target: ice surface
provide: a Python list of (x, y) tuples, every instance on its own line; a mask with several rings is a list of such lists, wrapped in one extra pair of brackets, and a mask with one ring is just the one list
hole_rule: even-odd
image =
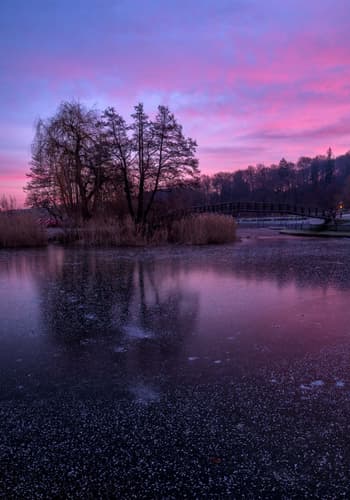
[(98, 317), (94, 314), (92, 313), (88, 313), (84, 315), (85, 319), (92, 321), (96, 320), (97, 318)]
[(154, 402), (158, 402), (160, 398), (159, 392), (150, 386), (143, 384), (138, 384), (138, 385), (131, 387), (130, 390), (133, 395), (136, 402), (143, 404), (148, 404)]
[(133, 325), (128, 326), (124, 327), (124, 331), (128, 337), (136, 339), (144, 339), (151, 338), (154, 336), (152, 332), (149, 331)]
[(113, 349), (114, 352), (117, 353), (122, 353), (127, 352), (127, 348), (124, 346), (115, 346)]
[(322, 380), (317, 380), (310, 382), (310, 384), (301, 384), (300, 387), (301, 390), (311, 390), (315, 388), (318, 388), (324, 386), (324, 381)]
[(315, 387), (320, 387), (324, 385), (324, 381), (320, 380), (317, 380), (312, 382), (311, 381), (310, 386)]

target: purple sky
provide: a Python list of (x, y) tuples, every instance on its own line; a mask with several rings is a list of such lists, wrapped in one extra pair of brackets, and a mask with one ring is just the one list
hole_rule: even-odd
[(147, 111), (152, 114), (158, 104), (168, 104), (184, 127), (185, 133), (196, 139), (199, 145), (198, 153), (202, 173), (236, 169), (250, 164), (278, 162), (283, 155), (294, 162), (300, 156), (324, 153), (330, 145), (337, 155), (350, 150), (350, 7), (349, 0), (156, 0), (2, 0), (0, 7), (0, 193), (15, 194), (20, 205), (24, 198), (22, 191), (30, 157), (30, 146), (34, 132), (33, 126), (38, 117), (51, 116), (62, 100), (78, 99), (83, 103), (101, 108), (111, 104), (127, 118), (131, 114), (133, 105), (140, 101), (144, 102)]

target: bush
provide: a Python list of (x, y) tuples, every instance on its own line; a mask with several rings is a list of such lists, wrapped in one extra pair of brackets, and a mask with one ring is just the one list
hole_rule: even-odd
[(19, 212), (12, 212), (11, 214), (7, 213), (0, 213), (0, 248), (29, 247), (43, 246), (47, 244), (47, 237), (46, 232), (38, 223), (32, 215)]
[(170, 234), (170, 242), (196, 245), (217, 244), (221, 244), (235, 241), (236, 237), (236, 225), (232, 216), (220, 214), (209, 214), (191, 215), (173, 223)]

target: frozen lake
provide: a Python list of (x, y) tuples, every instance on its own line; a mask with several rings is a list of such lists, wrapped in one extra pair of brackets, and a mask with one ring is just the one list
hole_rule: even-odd
[(98, 250), (66, 249), (54, 246), (41, 250), (0, 251), (0, 459), (1, 463), (0, 496), (38, 498), (50, 496), (190, 498), (196, 497), (225, 498), (265, 495), (301, 498), (311, 493), (324, 499), (350, 495), (349, 411), (350, 407), (350, 240), (294, 239), (261, 231), (262, 238), (248, 238), (229, 246), (194, 248)]

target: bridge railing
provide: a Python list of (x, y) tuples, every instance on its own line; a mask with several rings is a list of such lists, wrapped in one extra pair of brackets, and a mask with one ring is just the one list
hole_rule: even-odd
[(334, 220), (335, 214), (335, 210), (329, 210), (317, 207), (307, 207), (295, 204), (278, 203), (268, 202), (246, 202), (238, 201), (236, 202), (228, 202), (212, 204), (199, 205), (183, 209), (171, 211), (160, 218), (163, 220), (167, 220), (178, 219), (192, 214), (209, 213), (218, 213), (229, 214), (234, 216), (238, 216), (245, 213), (268, 214), (291, 215), (322, 219), (326, 221)]

